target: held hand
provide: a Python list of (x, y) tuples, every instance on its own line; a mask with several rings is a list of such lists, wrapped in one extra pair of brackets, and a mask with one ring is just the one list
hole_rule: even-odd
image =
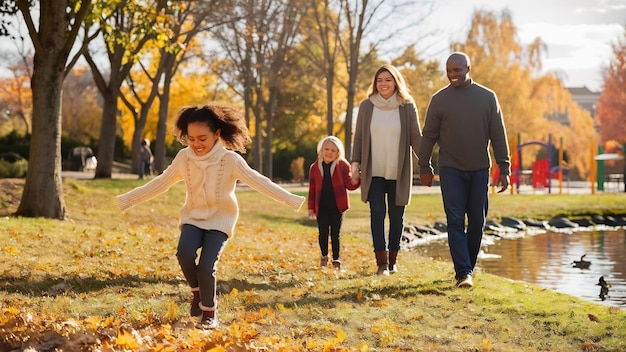
[(351, 180), (353, 184), (355, 184), (359, 181), (360, 177), (360, 163), (356, 162), (353, 162), (351, 165)]
[(500, 187), (498, 191), (498, 193), (501, 193), (510, 188), (510, 176), (508, 175), (500, 175), (499, 179), (498, 184)]
[(420, 174), (420, 183), (422, 186), (426, 186), (431, 187), (433, 182), (434, 175), (431, 173), (423, 173), (425, 174)]

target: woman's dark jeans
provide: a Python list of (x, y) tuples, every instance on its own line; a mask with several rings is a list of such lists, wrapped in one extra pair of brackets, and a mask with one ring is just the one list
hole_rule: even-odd
[[(381, 177), (373, 177), (371, 181), (369, 192), (369, 200), (371, 216), (371, 229), (374, 247), (374, 251), (377, 252), (388, 250), (399, 250), (401, 238), (404, 227), (404, 218), (405, 206), (401, 206), (395, 205), (396, 191), (396, 180), (387, 180)], [(389, 241), (387, 246), (385, 235), (385, 218), (388, 213), (389, 219)]]

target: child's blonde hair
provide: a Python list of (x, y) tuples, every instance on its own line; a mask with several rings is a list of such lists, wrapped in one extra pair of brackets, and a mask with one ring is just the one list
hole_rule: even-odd
[(327, 142), (329, 142), (334, 143), (338, 150), (338, 158), (336, 159), (344, 159), (345, 153), (344, 147), (342, 141), (338, 138), (334, 136), (327, 136), (318, 142), (317, 149), (318, 159), (322, 159), (323, 158), (321, 154), (323, 145)]

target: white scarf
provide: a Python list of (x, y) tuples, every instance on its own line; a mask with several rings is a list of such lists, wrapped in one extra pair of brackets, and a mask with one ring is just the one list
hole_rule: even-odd
[[(214, 185), (205, 185), (207, 168), (212, 165), (218, 164), (227, 151), (218, 139), (209, 153), (201, 156), (197, 156), (190, 147), (187, 148), (189, 180), (190, 184), (186, 186), (197, 196), (202, 195), (199, 197), (193, 197), (190, 200), (191, 204), (197, 203), (199, 208), (203, 208), (207, 198), (207, 188), (211, 190)], [(192, 205), (192, 209), (196, 207)]]
[(374, 105), (376, 107), (381, 110), (392, 110), (396, 109), (400, 106), (400, 102), (395, 92), (390, 98), (386, 99), (382, 97), (379, 93), (377, 93), (370, 96), (369, 99)]

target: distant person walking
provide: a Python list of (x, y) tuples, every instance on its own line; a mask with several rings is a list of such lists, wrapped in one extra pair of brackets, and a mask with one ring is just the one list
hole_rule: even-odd
[(332, 249), (332, 264), (335, 269), (341, 269), (340, 252), (340, 235), (341, 227), (345, 213), (350, 207), (348, 191), (357, 189), (360, 184), (360, 178), (354, 183), (352, 179), (351, 166), (345, 158), (344, 146), (340, 139), (334, 136), (328, 136), (319, 141), (317, 148), (318, 158), (311, 164), (309, 172), (308, 213), (310, 219), (316, 219), (318, 224), (318, 240), (321, 253), (320, 267), (327, 267), (329, 260), (328, 242), (330, 234)]
[[(388, 275), (397, 271), (397, 259), (404, 227), (404, 218), (405, 208), (410, 202), (413, 179), (413, 156), (419, 146), (421, 135), (416, 106), (401, 74), (393, 65), (383, 65), (376, 72), (368, 89), (368, 98), (360, 103), (354, 136), (352, 160), (352, 175), (354, 183), (361, 176), (361, 200), (370, 204), (370, 220), (374, 251), (377, 265), (377, 275)], [(385, 219), (388, 213), (389, 219), (389, 233), (387, 242), (385, 231)]]
[(152, 174), (153, 156), (152, 152), (150, 148), (150, 142), (148, 139), (144, 139), (141, 143), (141, 147), (140, 156), (141, 164), (139, 172), (139, 179), (143, 179), (145, 175), (151, 176)]
[[(197, 328), (210, 329), (218, 325), (216, 314), (217, 303), (216, 294), (216, 283), (217, 263), (228, 239), (232, 237), (239, 214), (235, 191), (238, 180), (269, 197), (298, 211), (305, 201), (304, 197), (292, 194), (251, 168), (237, 152), (244, 153), (250, 139), (243, 115), (232, 108), (214, 104), (204, 106), (184, 108), (180, 113), (176, 122), (177, 139), (186, 147), (179, 151), (167, 169), (149, 182), (117, 197), (119, 207), (123, 211), (162, 194), (178, 182), (184, 181), (186, 188), (186, 199), (180, 211), (180, 227), (181, 231), (176, 254), (183, 273), (193, 295), (190, 310), (191, 316), (201, 316)], [(197, 249), (202, 249), (197, 262)]]
[[(446, 61), (446, 71), (450, 84), (433, 95), (428, 106), (419, 153), (420, 179), (422, 185), (431, 186), (434, 178), (431, 160), (434, 145), (439, 144), (439, 172), (442, 197), (447, 220), (448, 241), (455, 272), (456, 286), (468, 288), (473, 286), (473, 274), (481, 244), (488, 208), (488, 195), (491, 161), (488, 149), (491, 143), (499, 171), (499, 192), (506, 190), (510, 182), (510, 153), (501, 109), (496, 94), (491, 90), (473, 81), (469, 74), (471, 69), (470, 59), (465, 53), (455, 52)], [(467, 229), (464, 227), (467, 215)]]

